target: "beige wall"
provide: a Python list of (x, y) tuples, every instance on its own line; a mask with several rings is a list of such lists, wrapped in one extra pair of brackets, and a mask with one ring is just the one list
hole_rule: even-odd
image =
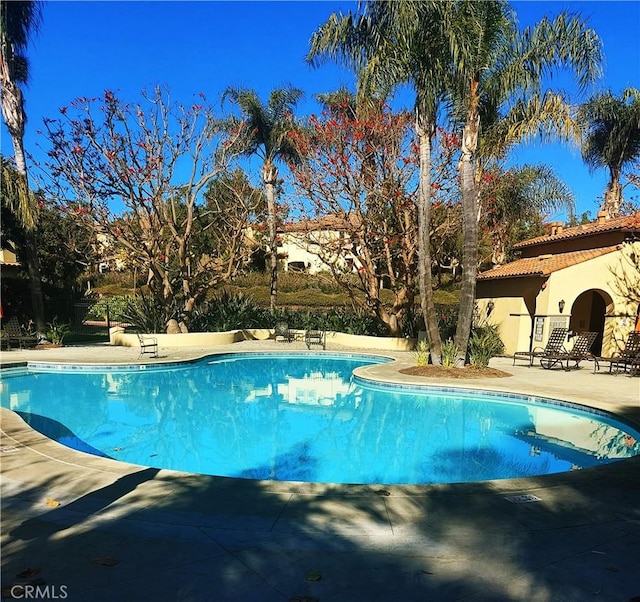
[[(568, 326), (573, 313), (572, 325), (585, 324), (584, 330), (588, 330), (591, 307), (587, 298), (574, 307), (576, 300), (584, 291), (596, 290), (605, 301), (606, 307), (602, 355), (608, 355), (623, 347), (628, 332), (634, 328), (640, 287), (640, 275), (629, 260), (630, 253), (640, 254), (640, 243), (624, 244), (619, 252), (614, 252), (552, 273), (547, 280), (538, 277), (516, 278), (478, 281), (477, 294), (480, 317), (485, 317), (488, 301), (493, 300), (494, 308), (487, 320), (493, 324), (497, 324), (508, 354), (528, 349), (532, 324), (530, 312), (543, 320), (542, 341), (534, 341), (534, 346), (544, 346), (552, 326)], [(563, 299), (565, 303), (564, 312), (559, 312), (559, 303)]]
[[(322, 257), (329, 262), (335, 262), (340, 269), (355, 271), (361, 265), (356, 255), (343, 253), (337, 258), (334, 250), (344, 242), (339, 231), (322, 230), (309, 233), (288, 232), (280, 235), (281, 239), (278, 249), (279, 255), (286, 255), (284, 271), (288, 271), (288, 264), (295, 262), (302, 262), (307, 268), (308, 273), (315, 274), (328, 269), (326, 263), (322, 261)], [(351, 260), (351, 265), (348, 264), (347, 259)], [(346, 239), (343, 244), (347, 244)]]
[[(144, 335), (156, 337), (159, 347), (211, 347), (226, 345), (245, 340), (263, 340), (274, 338), (274, 329), (254, 329), (252, 330), (236, 330), (224, 332), (191, 333), (171, 334), (158, 334)], [(416, 339), (404, 338), (355, 335), (337, 332), (327, 332), (327, 342), (342, 346), (364, 350), (409, 351), (415, 349)], [(122, 327), (112, 327), (110, 331), (110, 344), (128, 347), (139, 347), (139, 341), (135, 333), (127, 333)]]

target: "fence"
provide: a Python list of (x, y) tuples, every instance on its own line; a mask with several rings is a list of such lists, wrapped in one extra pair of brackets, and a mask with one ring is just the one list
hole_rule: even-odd
[(73, 334), (94, 335), (104, 335), (105, 339), (108, 339), (110, 328), (116, 326), (130, 326), (126, 323), (112, 320), (110, 316), (109, 303), (105, 303), (105, 311), (103, 317), (90, 316), (91, 310), (97, 301), (82, 301), (74, 304), (73, 309), (73, 317), (71, 323), (71, 331)]

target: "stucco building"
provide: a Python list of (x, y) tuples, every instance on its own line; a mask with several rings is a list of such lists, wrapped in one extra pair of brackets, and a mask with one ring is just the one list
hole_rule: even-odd
[(344, 216), (329, 216), (313, 219), (307, 219), (285, 224), (281, 227), (278, 233), (278, 258), (282, 263), (284, 271), (293, 270), (302, 271), (312, 274), (327, 270), (330, 263), (338, 269), (349, 272), (354, 271), (361, 265), (357, 256), (357, 250), (351, 240), (350, 233), (357, 225), (357, 219), (355, 215), (349, 214)]
[(607, 212), (599, 212), (595, 222), (565, 229), (560, 223), (550, 224), (548, 234), (523, 241), (514, 247), (521, 252), (521, 258), (479, 274), (477, 281), (477, 297), (479, 314), (498, 326), (508, 354), (544, 345), (553, 327), (566, 327), (575, 332), (597, 331), (599, 335), (592, 349), (596, 354), (608, 355), (622, 348), (629, 331), (640, 330), (640, 211), (633, 215), (609, 218)]

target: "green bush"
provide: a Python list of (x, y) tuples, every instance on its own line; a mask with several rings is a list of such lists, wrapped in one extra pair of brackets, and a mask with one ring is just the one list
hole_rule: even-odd
[(189, 321), (189, 330), (196, 332), (220, 332), (246, 328), (256, 328), (265, 327), (265, 315), (269, 312), (257, 304), (251, 296), (241, 293), (236, 293), (224, 290), (195, 308)]
[(243, 288), (264, 287), (270, 287), (270, 276), (267, 272), (251, 271), (247, 273), (237, 277), (230, 283), (235, 287)]
[(446, 340), (455, 336), (458, 319), (458, 310), (457, 306), (437, 305), (435, 307), (438, 318), (438, 324), (439, 330), (442, 340)]
[(469, 341), (469, 363), (475, 367), (487, 367), (492, 357), (502, 354), (505, 348), (504, 344), (499, 335), (497, 326), (487, 323), (473, 329)]
[(387, 331), (384, 325), (375, 317), (365, 313), (361, 310), (357, 311), (349, 308), (333, 308), (323, 315), (328, 329), (355, 335), (387, 336)]
[(452, 338), (448, 338), (442, 345), (441, 350), (441, 362), (443, 367), (447, 368), (451, 368), (455, 366), (458, 354), (458, 350)]
[(180, 314), (180, 308), (176, 302), (169, 308), (162, 302), (141, 293), (141, 294), (135, 297), (129, 297), (121, 316), (122, 321), (131, 324), (133, 328), (139, 332), (152, 333), (162, 333), (166, 331), (166, 324), (171, 319), (177, 319)]
[(429, 362), (429, 356), (430, 352), (428, 340), (421, 340), (418, 344), (414, 355), (416, 359), (416, 365), (420, 367), (427, 366)]
[(420, 331), (426, 331), (424, 319), (420, 306), (415, 306), (407, 311), (402, 322), (402, 332), (405, 337), (417, 338)]
[(87, 319), (98, 320), (103, 320), (108, 311), (110, 320), (114, 322), (124, 322), (124, 316), (130, 303), (136, 298), (129, 295), (122, 296), (102, 297), (96, 301), (94, 305), (90, 309), (87, 315)]
[(262, 327), (272, 328), (276, 322), (284, 321), (293, 329), (316, 329), (360, 335), (385, 336), (386, 332), (385, 328), (375, 317), (343, 307), (333, 307), (327, 310), (323, 309), (296, 310), (286, 309), (279, 309), (273, 314), (265, 313), (266, 324)]
[[(292, 293), (296, 294), (309, 290), (318, 292), (329, 295), (344, 295), (344, 291), (332, 278), (328, 273), (321, 273), (312, 275), (305, 273), (293, 271), (280, 271), (278, 275), (278, 298), (282, 294)], [(268, 294), (270, 286), (270, 276), (268, 273), (250, 272), (234, 279), (231, 285), (235, 288), (246, 290), (249, 289), (254, 290), (259, 288), (266, 289)]]
[(70, 325), (66, 323), (59, 323), (56, 316), (52, 322), (48, 323), (47, 327), (47, 331), (46, 335), (48, 340), (52, 343), (58, 345), (62, 345), (66, 336), (70, 333), (71, 329)]

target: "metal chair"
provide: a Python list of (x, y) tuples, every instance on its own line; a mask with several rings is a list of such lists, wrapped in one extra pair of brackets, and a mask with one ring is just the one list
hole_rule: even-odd
[(640, 331), (631, 331), (628, 336), (623, 350), (610, 356), (599, 356), (595, 358), (594, 372), (599, 369), (600, 362), (609, 362), (609, 372), (625, 372), (629, 370), (632, 376), (640, 367)]
[[(559, 363), (566, 371), (579, 368), (580, 361), (589, 360), (595, 360), (595, 356), (590, 351), (591, 348), (599, 332), (583, 332), (578, 334), (573, 346), (570, 350), (557, 353), (553, 353), (545, 354), (540, 357), (540, 363), (543, 368), (548, 369)], [(566, 361), (566, 367), (563, 365)], [(572, 362), (575, 365), (571, 366)]]
[(8, 349), (11, 349), (12, 343), (17, 344), (20, 349), (27, 347), (35, 347), (38, 343), (38, 337), (34, 335), (24, 333), (16, 316), (12, 316), (3, 326), (3, 338)]
[(315, 330), (307, 330), (305, 334), (305, 342), (309, 350), (313, 344), (322, 346), (323, 349), (326, 349), (326, 331), (320, 330)]
[(139, 358), (146, 354), (150, 354), (152, 357), (157, 358), (158, 356), (158, 343), (157, 338), (136, 333), (139, 341), (140, 347), (140, 351)]
[(529, 351), (514, 352), (513, 361), (514, 366), (516, 359), (526, 359), (529, 363), (529, 368), (533, 365), (535, 358), (551, 354), (555, 354), (565, 352), (564, 344), (566, 340), (568, 332), (568, 328), (554, 328), (551, 332), (549, 338), (545, 347), (535, 347)]
[(278, 322), (275, 326), (274, 333), (274, 337), (276, 342), (291, 342), (293, 339), (293, 334), (289, 328), (287, 322)]

